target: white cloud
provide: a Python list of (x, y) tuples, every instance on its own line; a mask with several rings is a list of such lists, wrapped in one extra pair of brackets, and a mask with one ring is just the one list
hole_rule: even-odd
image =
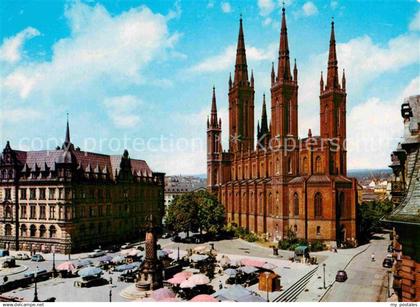
[(232, 8), (229, 2), (222, 2), (221, 5), (221, 9), (223, 12), (224, 13), (228, 13), (232, 12)]
[[(354, 97), (360, 95), (366, 87), (370, 86), (371, 82), (386, 72), (395, 72), (402, 68), (419, 62), (417, 43), (419, 39), (417, 35), (413, 33), (398, 36), (388, 41), (388, 44), (384, 46), (377, 44), (368, 36), (357, 37), (345, 43), (341, 43), (337, 44), (337, 52), (339, 65), (340, 69), (345, 68), (347, 79), (347, 90)], [(301, 135), (306, 135), (308, 128), (312, 128), (312, 131), (316, 134), (319, 129), (319, 119), (314, 119), (313, 115), (318, 113), (319, 105), (312, 102), (319, 100), (319, 85), (320, 71), (324, 70), (324, 81), (328, 55), (328, 51), (312, 57), (308, 61), (309, 65), (302, 65), (300, 73), (299, 87), (299, 101), (301, 106), (300, 117), (300, 131)]]
[(209, 2), (208, 0), (207, 7), (208, 9), (209, 7), (209, 9), (214, 7), (214, 2), (215, 1), (211, 0)]
[(2, 124), (5, 123), (17, 123), (25, 121), (32, 121), (41, 119), (43, 115), (42, 112), (39, 111), (29, 107), (19, 107), (21, 108), (10, 109), (2, 108), (2, 112), (0, 114), (0, 121)]
[(420, 10), (418, 10), (412, 21), (411, 21), (409, 25), (409, 29), (412, 31), (420, 31)]
[(15, 36), (4, 39), (2, 44), (0, 47), (0, 60), (11, 63), (15, 63), (21, 60), (22, 56), (22, 48), (25, 41), (37, 36), (41, 33), (36, 29), (32, 27), (27, 27), (22, 31), (15, 35)]
[(138, 97), (130, 95), (124, 95), (126, 96), (109, 97), (104, 100), (104, 106), (106, 107), (108, 116), (109, 116), (116, 127), (121, 128), (132, 128), (138, 125), (140, 121), (140, 117), (134, 114), (139, 114), (139, 107), (142, 104)]
[[(223, 50), (219, 55), (212, 56), (193, 66), (186, 71), (192, 73), (214, 72), (226, 70), (234, 66), (235, 60), (236, 50), (236, 46), (230, 45)], [(246, 53), (248, 62), (270, 61), (275, 58), (275, 54), (276, 50), (275, 44), (270, 44), (266, 49), (261, 49), (251, 46), (246, 47)]]
[(404, 99), (409, 96), (419, 94), (420, 82), (420, 77), (416, 77), (398, 94), (389, 101), (384, 101), (376, 97), (370, 98), (364, 102), (352, 108), (349, 113), (347, 120), (348, 146), (349, 168), (384, 168), (390, 163), (389, 156), (391, 151), (395, 149), (403, 134), (403, 120), (400, 114), (401, 105)]
[(270, 14), (274, 10), (275, 6), (275, 2), (272, 0), (258, 0), (258, 2), (259, 12), (261, 16), (266, 16)]
[(338, 3), (339, 4), (337, 0), (333, 0), (331, 1), (330, 2), (330, 6), (332, 10), (334, 10), (338, 7)]
[(318, 9), (315, 4), (311, 1), (307, 1), (302, 7), (303, 14), (306, 16), (310, 16), (315, 15), (318, 13)]
[(65, 14), (70, 26), (71, 35), (58, 41), (53, 46), (51, 61), (26, 63), (20, 65), (14, 70), (2, 76), (2, 95), (12, 98), (13, 93), (22, 99), (27, 98), (31, 95), (39, 94), (45, 97), (50, 97), (54, 94), (70, 97), (81, 91), (92, 88), (91, 91), (97, 91), (99, 87), (104, 87), (103, 80), (114, 85), (140, 84), (145, 82), (144, 68), (153, 60), (159, 60), (165, 57), (165, 52), (173, 47), (179, 36), (169, 34), (166, 23), (168, 18), (158, 14), (154, 14), (146, 7), (134, 8), (115, 16), (111, 16), (104, 7), (98, 4), (93, 7), (77, 2), (67, 7)]

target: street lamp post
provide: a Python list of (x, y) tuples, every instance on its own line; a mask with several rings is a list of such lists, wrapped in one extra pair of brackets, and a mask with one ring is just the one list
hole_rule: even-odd
[(110, 277), (109, 280), (109, 302), (112, 302), (112, 285), (113, 287), (112, 282), (112, 277)]
[(53, 273), (53, 277), (56, 277), (56, 273), (55, 260), (55, 246), (52, 246), (51, 249), (52, 249), (53, 257), (53, 267), (52, 269)]
[(388, 283), (388, 288), (387, 286), (388, 290), (388, 298), (391, 297), (391, 289), (390, 280), (391, 270), (389, 270), (387, 271)]
[(325, 269), (326, 265), (327, 264), (323, 263), (323, 288), (326, 289), (326, 285), (325, 274)]
[(38, 296), (37, 285), (37, 279), (38, 267), (37, 265), (36, 270), (34, 273), (34, 297), (33, 302), (39, 302)]
[(268, 281), (270, 274), (270, 272), (265, 272), (264, 275), (265, 273), (265, 278), (266, 284), (265, 282), (266, 290), (266, 301), (269, 302), (269, 294)]

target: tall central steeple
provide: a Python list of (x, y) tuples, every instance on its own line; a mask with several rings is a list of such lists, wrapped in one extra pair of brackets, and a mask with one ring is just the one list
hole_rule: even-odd
[(242, 15), (240, 18), (240, 24), (238, 38), (236, 56), (235, 70), (234, 79), (234, 84), (243, 85), (247, 85), (248, 83), (248, 78), (247, 63), (246, 56), (245, 43), (243, 30)]
[(231, 152), (236, 152), (252, 150), (254, 146), (254, 79), (251, 73), (251, 79), (248, 78), (248, 69), (247, 65), (245, 43), (242, 17), (241, 15), (239, 22), (239, 31), (237, 45), (235, 69), (233, 85), (229, 79), (229, 148)]
[(331, 24), (331, 30), (329, 48), (328, 70), (327, 75), (327, 80), (326, 89), (338, 89), (339, 87), (338, 67), (337, 64), (338, 64), (336, 50), (336, 45), (334, 27), (334, 21), (332, 21)]
[(218, 122), (217, 113), (216, 99), (215, 90), (215, 86), (213, 86), (212, 104), (211, 108), (211, 112), (210, 125), (213, 127), (217, 127), (217, 120)]
[(278, 80), (290, 80), (292, 79), (291, 75), (290, 66), (289, 54), (288, 39), (286, 22), (285, 9), (283, 6), (282, 11), (282, 18), (280, 38), (279, 54), (278, 63), (278, 73), (277, 71)]

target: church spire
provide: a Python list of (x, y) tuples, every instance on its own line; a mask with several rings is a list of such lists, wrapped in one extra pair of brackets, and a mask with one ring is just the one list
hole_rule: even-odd
[(260, 131), (261, 135), (268, 133), (268, 121), (267, 116), (266, 105), (265, 94), (263, 94), (263, 103), (262, 108), (261, 125), (261, 129)]
[(331, 25), (331, 31), (329, 49), (328, 69), (327, 76), (327, 81), (326, 88), (328, 89), (339, 88), (337, 60), (336, 49), (335, 33), (334, 28), (334, 20), (332, 20)]
[(211, 111), (210, 126), (215, 127), (217, 126), (217, 110), (216, 99), (215, 90), (215, 86), (213, 86), (212, 103)]
[(72, 146), (71, 139), (70, 141), (70, 136), (69, 119), (69, 115), (67, 112), (67, 118), (66, 131), (65, 140), (63, 144), (62, 149), (70, 149)]
[(248, 83), (248, 76), (247, 65), (245, 45), (242, 20), (242, 16), (241, 14), (240, 20), (240, 24), (238, 37), (236, 57), (235, 71), (234, 80), (234, 84), (247, 85)]
[(286, 18), (285, 13), (285, 9), (283, 6), (282, 11), (282, 18), (280, 38), (279, 54), (278, 71), (277, 75), (279, 80), (291, 80), (290, 64), (289, 55), (288, 38), (287, 33)]

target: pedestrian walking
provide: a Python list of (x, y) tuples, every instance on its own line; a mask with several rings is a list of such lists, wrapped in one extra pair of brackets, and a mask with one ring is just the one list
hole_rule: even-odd
[(375, 253), (372, 253), (371, 257), (371, 261), (374, 262), (375, 260)]

